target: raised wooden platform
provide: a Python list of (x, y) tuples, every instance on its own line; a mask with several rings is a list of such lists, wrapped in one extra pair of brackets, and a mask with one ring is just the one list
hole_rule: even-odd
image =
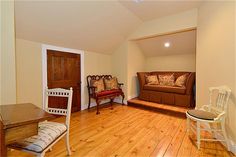
[(155, 112), (166, 114), (167, 114), (184, 118), (186, 118), (185, 112), (189, 109), (190, 108), (188, 108), (177, 106), (168, 105), (164, 104), (160, 104), (152, 102), (144, 101), (137, 98), (132, 98), (134, 99), (128, 100), (128, 106), (131, 106), (143, 109), (149, 110)]

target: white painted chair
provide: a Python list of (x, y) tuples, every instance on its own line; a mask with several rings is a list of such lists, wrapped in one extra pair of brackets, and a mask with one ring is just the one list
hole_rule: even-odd
[[(31, 153), (32, 153), (38, 156), (43, 157), (48, 150), (51, 150), (53, 145), (57, 142), (63, 137), (66, 137), (66, 142), (67, 154), (71, 156), (71, 152), (69, 142), (69, 138), (70, 118), (71, 114), (72, 98), (73, 91), (71, 87), (70, 90), (68, 90), (60, 88), (57, 88), (53, 89), (46, 89), (45, 92), (45, 101), (43, 107), (43, 109), (49, 113), (53, 114), (66, 116), (66, 120), (65, 123), (60, 123), (47, 121), (41, 122), (39, 123), (38, 134), (38, 135), (33, 136), (17, 142), (9, 146), (11, 148), (24, 151)], [(66, 97), (67, 99), (67, 109), (52, 108), (48, 107), (48, 98), (51, 97)]]
[[(223, 141), (225, 142), (228, 149), (229, 151), (229, 144), (227, 136), (225, 129), (225, 119), (227, 112), (228, 101), (231, 93), (231, 91), (228, 87), (224, 86), (220, 86), (218, 87), (211, 87), (209, 88), (210, 96), (210, 101), (208, 105), (204, 105), (199, 109), (189, 110), (186, 112), (187, 120), (187, 130), (189, 133), (189, 129), (196, 133), (197, 137), (197, 146), (199, 150), (200, 148), (200, 142), (203, 141)], [(201, 138), (201, 130), (205, 130), (211, 133), (222, 133), (224, 139), (216, 139), (212, 138), (204, 139), (206, 138)], [(213, 123), (221, 124), (219, 128), (214, 128), (209, 125)], [(196, 122), (196, 126), (191, 123), (190, 120), (194, 121)], [(201, 125), (205, 124), (205, 125), (201, 127)], [(205, 127), (208, 126), (210, 127)]]

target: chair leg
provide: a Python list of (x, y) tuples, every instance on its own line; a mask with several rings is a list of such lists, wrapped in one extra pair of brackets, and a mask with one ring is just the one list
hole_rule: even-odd
[(89, 110), (90, 108), (91, 99), (89, 95), (88, 107)]
[(189, 134), (190, 124), (190, 120), (187, 116), (187, 125), (186, 123), (187, 127), (187, 131)]
[(66, 134), (66, 141), (67, 155), (69, 155), (70, 157), (71, 153), (69, 140), (69, 130)]
[(99, 102), (96, 98), (97, 110), (96, 114), (100, 114), (99, 109)]
[(200, 123), (201, 122), (197, 121), (197, 148), (200, 149)]
[(125, 95), (123, 93), (122, 98), (122, 105), (124, 105), (124, 99)]
[(45, 156), (45, 152), (39, 154), (37, 154), (37, 157), (44, 157)]
[(113, 110), (113, 98), (111, 98), (110, 101), (111, 106), (111, 110)]
[(222, 120), (221, 122), (221, 126), (224, 138), (226, 142), (226, 145), (229, 152), (230, 150), (229, 141), (226, 133), (225, 126), (225, 120)]

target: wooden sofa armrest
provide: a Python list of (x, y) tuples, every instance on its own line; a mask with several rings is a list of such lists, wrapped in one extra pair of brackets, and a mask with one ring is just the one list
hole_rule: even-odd
[(145, 76), (149, 73), (147, 72), (137, 72), (137, 76), (138, 78), (140, 91), (144, 90), (143, 89), (144, 84), (145, 86)]
[(193, 88), (195, 81), (195, 73), (193, 72), (191, 73), (190, 74), (188, 78), (187, 77), (186, 88), (186, 94), (188, 94), (188, 95), (192, 93), (193, 92)]

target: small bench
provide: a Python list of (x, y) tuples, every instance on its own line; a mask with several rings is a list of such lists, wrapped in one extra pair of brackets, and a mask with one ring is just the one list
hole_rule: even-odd
[(121, 96), (122, 96), (122, 104), (123, 106), (124, 97), (125, 97), (121, 87), (122, 87), (123, 83), (118, 83), (117, 78), (110, 75), (88, 75), (87, 78), (87, 84), (89, 100), (88, 105), (88, 109), (90, 108), (91, 98), (94, 99), (95, 99), (97, 108), (97, 114), (99, 114), (99, 105), (101, 101), (106, 99), (110, 99), (111, 109), (113, 109), (112, 106), (112, 104), (114, 100), (114, 98)]

